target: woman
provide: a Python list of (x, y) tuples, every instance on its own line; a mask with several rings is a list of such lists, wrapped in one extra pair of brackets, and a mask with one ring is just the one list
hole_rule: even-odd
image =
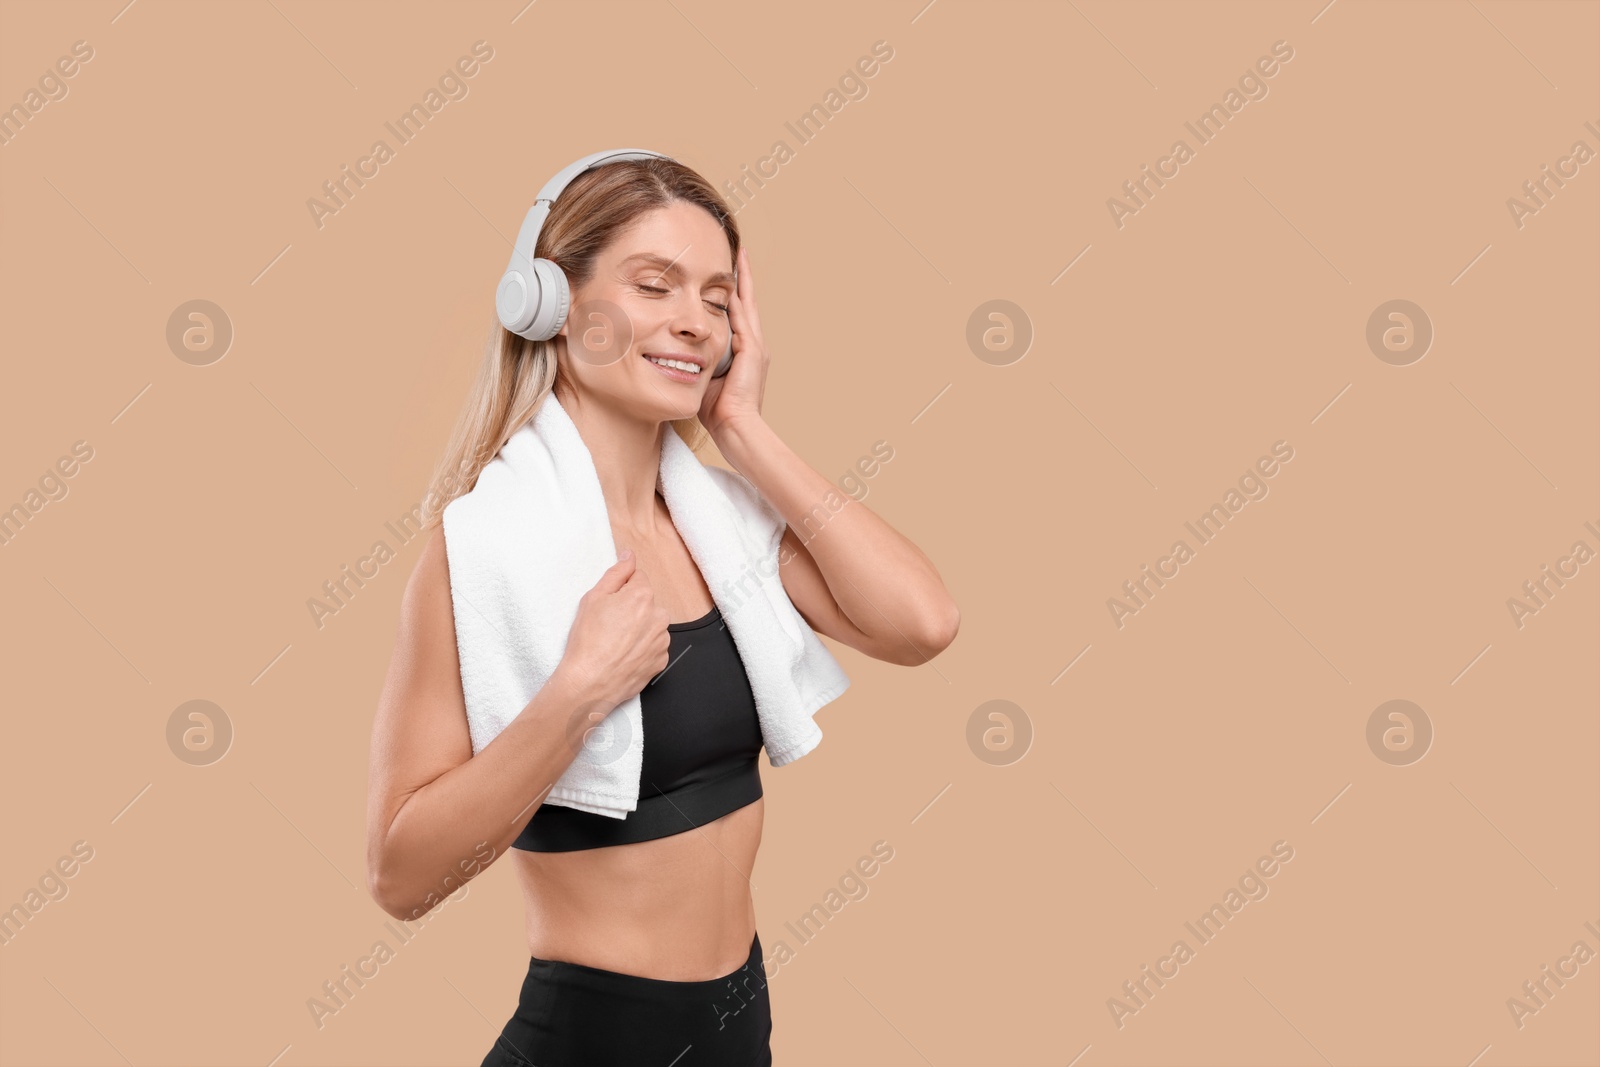
[[(771, 1021), (749, 881), (762, 831), (763, 805), (754, 760), (761, 738), (740, 661), (708, 587), (655, 489), (664, 433), (681, 432), (692, 445), (707, 431), (723, 456), (785, 518), (780, 573), (784, 593), (812, 629), (876, 659), (907, 666), (923, 663), (954, 640), (959, 614), (929, 558), (862, 504), (849, 498), (805, 544), (795, 534), (819, 502), (841, 496), (761, 419), (768, 360), (749, 261), (724, 202), (701, 176), (673, 160), (651, 159), (605, 164), (581, 174), (555, 199), (534, 253), (557, 263), (568, 278), (574, 307), (615, 305), (631, 324), (631, 343), (620, 359), (594, 360), (569, 320), (550, 341), (530, 341), (500, 327), (441, 470), (468, 472), (447, 500), (470, 488), (482, 467), (553, 391), (592, 456), (619, 556), (580, 603), (560, 665), (517, 718), (475, 756), (469, 741), (443, 530), (433, 528), (405, 592), (396, 646), (374, 727), (368, 811), (369, 889), (388, 914), (409, 919), (425, 912), (459, 884), (464, 857), (509, 855), (524, 895), (530, 967), (518, 1007), (483, 1064), (766, 1064)], [(614, 706), (639, 693), (649, 734), (638, 809), (623, 820), (536, 802), (574, 759), (565, 728), (577, 708)], [(674, 803), (679, 782), (714, 780), (744, 785), (699, 792), (712, 806)], [(725, 378), (712, 378), (732, 330), (733, 359)], [(678, 661), (692, 638), (696, 656)]]

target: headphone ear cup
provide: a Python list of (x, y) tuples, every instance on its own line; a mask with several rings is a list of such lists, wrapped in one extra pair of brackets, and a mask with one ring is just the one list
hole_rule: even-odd
[(510, 268), (503, 276), (496, 293), (496, 310), (500, 323), (505, 329), (520, 335), (526, 330), (530, 319), (529, 306), (531, 296), (526, 275), (520, 271)]
[(532, 317), (529, 327), (520, 334), (532, 340), (547, 340), (555, 336), (565, 322), (570, 308), (570, 289), (565, 274), (558, 265), (548, 259), (538, 258), (531, 263), (536, 291), (529, 295), (533, 303)]

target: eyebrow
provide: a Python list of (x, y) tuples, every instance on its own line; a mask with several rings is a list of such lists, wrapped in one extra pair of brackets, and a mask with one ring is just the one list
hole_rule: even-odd
[[(681, 274), (685, 271), (676, 261), (656, 253), (642, 252), (625, 258), (621, 263), (626, 264), (636, 261), (644, 261), (661, 268), (664, 273), (675, 274)], [(711, 275), (707, 280), (709, 284), (724, 284), (733, 285), (736, 281), (735, 275), (724, 271)]]

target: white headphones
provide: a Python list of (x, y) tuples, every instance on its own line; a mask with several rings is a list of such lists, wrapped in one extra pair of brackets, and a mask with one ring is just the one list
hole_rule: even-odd
[[(570, 182), (580, 174), (608, 163), (652, 158), (673, 159), (660, 153), (639, 149), (622, 149), (594, 153), (569, 165), (548, 181), (538, 194), (522, 225), (510, 263), (499, 284), (496, 297), (496, 309), (500, 321), (506, 329), (530, 340), (547, 340), (555, 336), (565, 321), (570, 307), (570, 288), (564, 271), (554, 262), (533, 256), (539, 234), (554, 202)], [(711, 376), (720, 377), (729, 370), (733, 356), (731, 323), (727, 350)]]

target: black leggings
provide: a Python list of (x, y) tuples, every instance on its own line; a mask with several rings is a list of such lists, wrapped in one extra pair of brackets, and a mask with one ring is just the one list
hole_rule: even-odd
[(719, 979), (683, 982), (645, 978), (577, 964), (531, 957), (517, 1008), (480, 1067), (600, 1067), (642, 1064), (651, 1067), (770, 1067), (771, 1010), (758, 934), (744, 965)]

